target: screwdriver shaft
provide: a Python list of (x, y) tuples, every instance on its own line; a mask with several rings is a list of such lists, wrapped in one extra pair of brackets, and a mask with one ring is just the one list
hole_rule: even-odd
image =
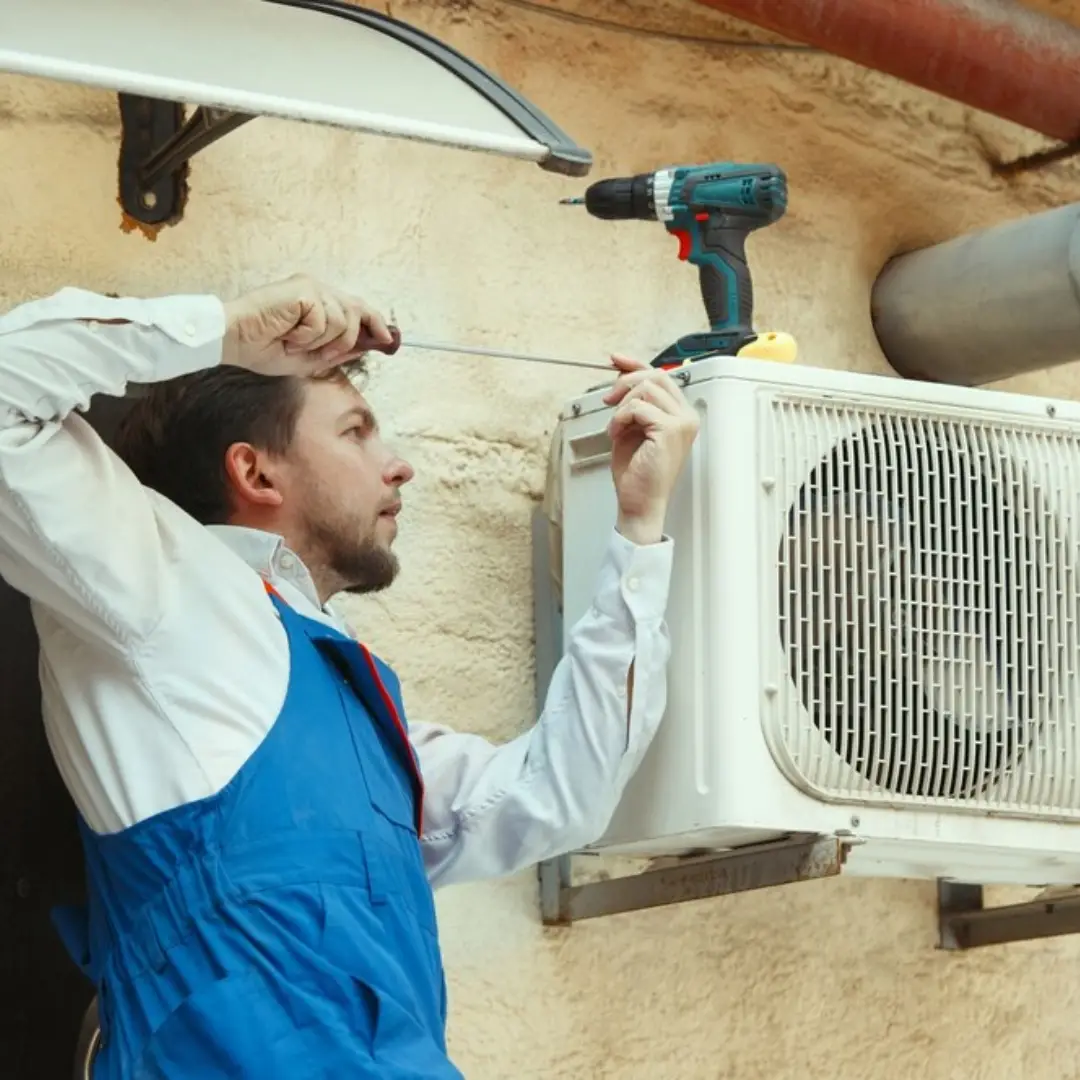
[(542, 356), (535, 354), (512, 352), (484, 347), (424, 341), (413, 338), (403, 338), (401, 344), (402, 348), (412, 348), (450, 353), (458, 353), (522, 361), (600, 370), (614, 374), (614, 366), (574, 360)]

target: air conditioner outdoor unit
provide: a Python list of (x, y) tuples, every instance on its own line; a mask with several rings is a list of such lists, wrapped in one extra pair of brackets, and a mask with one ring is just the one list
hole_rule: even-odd
[[(1080, 883), (1080, 404), (767, 362), (714, 357), (679, 369), (703, 426), (667, 519), (676, 557), (668, 617), (673, 644), (666, 719), (596, 851), (655, 856), (726, 850), (798, 833), (852, 838), (845, 873), (1039, 885)], [(564, 634), (586, 608), (615, 510), (605, 429), (611, 414), (597, 391), (586, 394), (565, 410), (558, 439)]]

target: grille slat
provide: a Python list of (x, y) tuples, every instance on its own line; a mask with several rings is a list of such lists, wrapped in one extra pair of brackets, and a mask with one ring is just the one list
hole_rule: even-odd
[(765, 715), (783, 746), (791, 779), (810, 792), (834, 800), (965, 807), (1031, 816), (1080, 818), (1079, 585), (1077, 531), (1080, 521), (1080, 438), (1066, 432), (907, 409), (893, 411), (779, 397), (767, 404), (767, 468), (788, 508), (782, 523), (774, 604), (784, 678)]

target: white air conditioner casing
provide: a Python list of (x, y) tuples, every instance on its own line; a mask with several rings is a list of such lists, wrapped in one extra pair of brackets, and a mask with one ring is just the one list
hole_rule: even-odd
[[(666, 715), (657, 735), (595, 851), (653, 856), (728, 849), (797, 833), (850, 836), (845, 873), (1039, 885), (1080, 883), (1080, 404), (753, 360), (714, 357), (680, 369), (685, 393), (701, 416), (701, 431), (671, 506), (666, 528), (675, 545), (668, 622), (672, 642)], [(591, 602), (595, 579), (616, 513), (606, 429), (611, 413), (596, 390), (571, 403), (560, 423), (563, 639)]]

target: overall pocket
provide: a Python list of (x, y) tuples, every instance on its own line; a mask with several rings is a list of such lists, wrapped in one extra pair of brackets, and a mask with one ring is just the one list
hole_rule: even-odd
[(383, 904), (392, 899), (404, 901), (414, 908), (419, 920), (433, 930), (434, 910), (415, 823), (416, 811), (411, 784), (397, 756), (385, 743), (392, 736), (381, 734), (377, 727), (378, 721), (369, 715), (347, 688), (341, 688), (341, 700), (345, 719), (349, 726), (358, 765), (371, 810), (363, 835), (364, 846), (367, 853), (373, 903)]

